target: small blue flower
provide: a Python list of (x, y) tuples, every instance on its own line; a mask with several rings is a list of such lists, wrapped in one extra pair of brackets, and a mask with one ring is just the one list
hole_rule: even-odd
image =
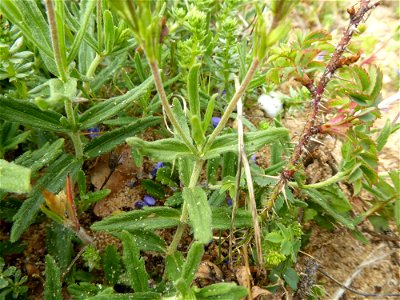
[(231, 198), (228, 198), (227, 201), (228, 206), (232, 206), (232, 202), (233, 203)]
[(87, 130), (88, 135), (90, 139), (93, 139), (99, 136), (100, 136), (100, 128), (97, 126), (90, 128)]
[(251, 161), (256, 162), (256, 157), (257, 159), (256, 154), (253, 154), (250, 158)]
[(216, 128), (221, 120), (221, 118), (219, 117), (212, 117), (212, 124), (214, 128)]
[(136, 202), (135, 205), (136, 208), (139, 209), (144, 208), (142, 207), (147, 206), (145, 202), (141, 200), (140, 200)]
[(155, 178), (157, 174), (158, 169), (162, 168), (163, 166), (164, 168), (164, 163), (162, 162), (158, 162), (155, 166), (151, 173), (153, 179), (154, 178)]
[(146, 205), (149, 206), (154, 206), (156, 204), (156, 200), (152, 197), (148, 195), (145, 195), (143, 200)]

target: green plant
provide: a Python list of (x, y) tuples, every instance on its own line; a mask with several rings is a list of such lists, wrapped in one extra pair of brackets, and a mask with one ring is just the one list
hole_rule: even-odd
[(1, 256), (0, 259), (0, 298), (3, 299), (18, 299), (26, 294), (29, 288), (23, 284), (28, 280), (27, 276), (22, 276), (21, 270), (20, 270), (13, 266), (7, 267), (9, 268), (4, 269), (5, 265), (4, 260)]

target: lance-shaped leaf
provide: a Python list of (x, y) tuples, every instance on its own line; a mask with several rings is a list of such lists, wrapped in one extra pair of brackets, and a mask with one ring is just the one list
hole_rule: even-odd
[[(181, 104), (177, 98), (174, 98), (172, 108), (171, 108), (173, 113), (181, 128), (186, 139), (192, 142), (192, 137), (191, 137), (189, 128), (184, 110), (182, 108)], [(179, 136), (179, 134), (174, 128), (174, 133)]]
[(69, 132), (70, 129), (62, 126), (60, 122), (62, 115), (56, 112), (50, 110), (44, 111), (40, 109), (34, 104), (28, 102), (15, 99), (11, 99), (3, 97), (0, 97), (0, 118), (12, 122), (16, 122), (25, 125), (46, 130), (60, 132)]
[(234, 283), (216, 283), (218, 284), (213, 284), (205, 287), (196, 292), (196, 300), (217, 299), (231, 299), (229, 300), (241, 299), (247, 295), (247, 288), (240, 286), (238, 286)]
[(31, 187), (30, 183), (31, 175), (31, 169), (18, 165), (14, 163), (7, 162), (6, 160), (0, 159), (0, 189), (10, 192), (19, 193), (26, 193), (30, 191)]
[(45, 144), (39, 149), (32, 152), (28, 151), (26, 152), (15, 160), (15, 163), (19, 164), (26, 167), (30, 168), (33, 174), (39, 170), (43, 167), (55, 160), (63, 151), (64, 139), (59, 139), (51, 144), (47, 143)]
[[(160, 237), (152, 231), (150, 230), (139, 229), (137, 230), (125, 230), (131, 233), (137, 246), (138, 246), (141, 251), (152, 251), (165, 253), (167, 249), (166, 242)], [(117, 238), (121, 238), (121, 232), (111, 232), (111, 234), (117, 237)]]
[(126, 141), (132, 148), (143, 156), (147, 156), (151, 158), (156, 161), (172, 162), (180, 157), (190, 157), (195, 158), (195, 157), (185, 143), (178, 139), (174, 138), (165, 139), (159, 140), (152, 142), (148, 142), (143, 140), (139, 138), (134, 137), (126, 139)]
[(108, 283), (112, 286), (116, 284), (118, 282), (119, 276), (121, 273), (121, 258), (116, 247), (116, 246), (110, 244), (105, 248), (104, 253), (102, 257), (102, 262), (106, 279)]
[(90, 158), (92, 158), (99, 156), (106, 152), (108, 152), (115, 148), (118, 145), (124, 143), (126, 138), (133, 136), (141, 132), (148, 127), (158, 124), (160, 121), (160, 117), (146, 117), (138, 120), (127, 126), (122, 127), (112, 131), (107, 132), (99, 137), (94, 139), (84, 147), (84, 154)]
[(11, 232), (10, 240), (13, 242), (17, 241), (23, 232), (33, 221), (40, 208), (40, 205), (45, 201), (41, 191), (43, 188), (56, 193), (64, 187), (67, 174), (71, 174), (72, 177), (78, 172), (81, 167), (82, 162), (75, 159), (72, 155), (64, 154), (50, 165), (46, 174), (39, 179), (29, 196), (29, 198), (25, 200), (15, 216), (14, 217), (14, 223)]
[(152, 85), (154, 80), (150, 77), (140, 85), (126, 93), (126, 94), (108, 99), (91, 107), (91, 108), (87, 110), (79, 117), (79, 121), (81, 124), (80, 128), (85, 129), (89, 128), (106, 120), (112, 117), (121, 111), (125, 109), (135, 101), (144, 95)]
[(91, 227), (92, 230), (99, 231), (107, 231), (111, 232), (116, 231), (116, 232), (124, 230), (130, 231), (135, 230), (152, 230), (162, 228), (170, 228), (178, 225), (180, 216), (179, 210), (165, 207), (146, 207), (146, 209), (120, 213), (120, 214), (108, 217), (98, 222), (94, 223)]
[[(75, 36), (70, 52), (69, 52), (67, 60), (68, 64), (72, 62), (75, 58), (78, 53), (80, 46), (87, 31), (90, 22), (90, 17), (92, 16), (92, 12), (95, 6), (96, 6), (96, 2), (94, 1), (90, 1), (86, 2), (82, 2), (86, 4), (85, 11), (82, 18), (82, 22), (79, 25), (79, 30)], [(65, 22), (64, 19), (63, 22)]]
[(189, 71), (187, 83), (188, 92), (189, 104), (190, 112), (192, 116), (198, 116), (196, 117), (200, 119), (200, 102), (199, 98), (198, 81), (199, 72), (200, 64), (194, 64)]
[(211, 224), (212, 218), (212, 214), (211, 209), (207, 200), (207, 196), (204, 190), (200, 187), (188, 188), (184, 187), (182, 195), (184, 200), (187, 206), (189, 214), (189, 218), (194, 231), (194, 235), (195, 239), (203, 243), (208, 243), (212, 238), (212, 228)]
[[(253, 153), (262, 147), (270, 143), (278, 141), (280, 139), (287, 137), (288, 133), (287, 129), (283, 128), (272, 128), (268, 129), (255, 132), (244, 133), (245, 151), (248, 153)], [(217, 138), (208, 151), (204, 154), (204, 158), (207, 159), (218, 157), (223, 153), (228, 152), (232, 152), (237, 153), (238, 151), (237, 142), (238, 138), (236, 133), (229, 134), (223, 135)]]
[(62, 293), (61, 295), (62, 287), (60, 270), (55, 261), (53, 257), (49, 255), (46, 255), (46, 266), (45, 270), (46, 278), (44, 293), (44, 299), (47, 300), (61, 300), (62, 298)]
[(175, 252), (171, 254), (166, 256), (165, 264), (166, 274), (171, 281), (173, 282), (178, 280), (181, 276), (182, 272), (182, 268), (184, 264), (184, 258), (181, 252), (177, 251), (175, 251)]
[(121, 238), (123, 246), (123, 261), (125, 265), (129, 281), (131, 286), (135, 292), (146, 292), (149, 290), (148, 285), (149, 276), (146, 271), (143, 258), (140, 257), (140, 252), (131, 234), (126, 231), (122, 231)]
[(191, 246), (189, 250), (187, 255), (187, 259), (182, 269), (181, 277), (186, 283), (189, 287), (191, 285), (202, 258), (202, 257), (204, 253), (204, 248), (202, 243), (198, 242), (194, 242)]

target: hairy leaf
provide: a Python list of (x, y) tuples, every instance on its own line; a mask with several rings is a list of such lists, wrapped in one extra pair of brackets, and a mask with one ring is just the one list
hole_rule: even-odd
[(85, 129), (89, 128), (106, 120), (112, 117), (129, 106), (135, 101), (144, 95), (153, 84), (153, 79), (154, 78), (150, 77), (140, 85), (132, 90), (123, 95), (111, 98), (97, 104), (93, 106), (84, 112), (79, 118), (79, 122), (81, 123), (80, 128)]
[(212, 238), (212, 226), (211, 228), (212, 213), (209, 204), (207, 200), (207, 196), (204, 190), (200, 187), (188, 188), (185, 187), (182, 192), (183, 198), (187, 206), (189, 214), (190, 221), (192, 225), (195, 239), (203, 243), (208, 243)]
[(56, 263), (54, 259), (51, 255), (46, 255), (46, 270), (45, 268), (46, 280), (44, 290), (44, 299), (47, 300), (61, 300), (62, 298), (62, 287), (60, 270)]
[(187, 147), (185, 143), (178, 139), (174, 138), (165, 139), (159, 140), (152, 142), (148, 142), (143, 140), (139, 138), (133, 137), (135, 138), (129, 138), (125, 141), (143, 156), (148, 156), (156, 161), (172, 162), (181, 157), (194, 157), (190, 149)]
[(160, 117), (146, 117), (138, 120), (129, 125), (107, 132), (99, 137), (94, 139), (85, 146), (84, 151), (85, 155), (91, 158), (97, 157), (105, 153), (110, 151), (120, 144), (124, 143), (127, 138), (135, 135), (141, 132), (145, 129), (150, 126), (154, 126), (160, 122)]
[(187, 255), (187, 259), (182, 269), (181, 277), (186, 283), (189, 287), (191, 285), (194, 278), (196, 272), (202, 259), (202, 257), (204, 253), (204, 248), (202, 243), (198, 242), (194, 242), (191, 246), (189, 250)]
[[(269, 128), (271, 129), (261, 130), (257, 132), (250, 132), (244, 134), (245, 149), (247, 153), (253, 153), (262, 147), (270, 143), (275, 142), (278, 140), (286, 137), (288, 133), (287, 129), (283, 128)], [(236, 132), (231, 134), (226, 134), (216, 138), (215, 142), (212, 145), (207, 153), (204, 154), (204, 158), (208, 159), (217, 157), (226, 152), (231, 152), (238, 153), (237, 140), (237, 136)]]
[(132, 288), (137, 292), (146, 292), (149, 290), (148, 285), (149, 276), (146, 271), (143, 258), (140, 257), (140, 252), (131, 234), (126, 231), (122, 231), (121, 236), (123, 247), (123, 261), (125, 265), (129, 281)]
[(217, 283), (205, 287), (196, 292), (196, 300), (219, 299), (231, 299), (229, 300), (241, 299), (247, 295), (247, 290), (245, 287), (239, 286), (234, 283)]
[(62, 126), (60, 122), (62, 115), (56, 112), (50, 110), (44, 111), (38, 108), (35, 104), (25, 101), (0, 97), (0, 104), (1, 108), (0, 113), (0, 118), (12, 122), (17, 122), (29, 126), (46, 130), (58, 132), (67, 132), (71, 131), (70, 129)]
[(127, 231), (148, 229), (147, 230), (173, 227), (178, 225), (180, 216), (180, 212), (178, 210), (166, 207), (147, 207), (142, 210), (136, 210), (127, 212), (123, 212), (119, 214), (108, 217), (98, 222), (95, 222), (91, 227), (92, 230), (99, 231), (110, 231), (108, 232), (127, 230)]
[(31, 179), (31, 169), (18, 165), (14, 163), (8, 162), (6, 160), (0, 159), (0, 189), (5, 191), (17, 193), (26, 193), (30, 191), (31, 187), (30, 181)]

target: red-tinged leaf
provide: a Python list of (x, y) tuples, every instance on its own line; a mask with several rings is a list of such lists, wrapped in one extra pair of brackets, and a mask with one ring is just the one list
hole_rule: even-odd
[(330, 108), (337, 107), (341, 107), (349, 103), (349, 100), (346, 98), (337, 97), (337, 98), (332, 99), (328, 100), (328, 107)]
[(318, 30), (310, 33), (305, 37), (303, 44), (306, 45), (310, 45), (315, 42), (320, 41), (324, 41), (331, 40), (332, 38), (332, 37), (327, 31), (323, 30)]
[(363, 90), (363, 91), (367, 91), (370, 86), (370, 78), (366, 70), (360, 66), (354, 65), (352, 68), (352, 70), (356, 75), (359, 80), (360, 83)]
[(370, 186), (374, 185), (377, 182), (378, 178), (377, 172), (373, 169), (369, 167), (366, 165), (361, 165), (360, 168), (364, 174), (364, 177), (367, 181)]
[(375, 154), (369, 153), (363, 152), (365, 153), (360, 153), (358, 156), (370, 167), (374, 169), (377, 168), (378, 164), (378, 159)]
[(357, 91), (350, 90), (348, 93), (349, 96), (353, 101), (362, 106), (366, 106), (370, 105), (371, 97), (369, 94), (364, 93)]
[(305, 67), (309, 65), (316, 57), (320, 52), (320, 50), (316, 49), (313, 50), (309, 49), (308, 50), (304, 50), (300, 61), (300, 64)]
[(75, 203), (74, 204), (73, 189), (72, 182), (70, 174), (67, 175), (66, 185), (67, 205), (67, 212), (69, 219), (73, 223), (74, 229), (78, 231), (80, 229), (80, 225), (77, 217)]
[(375, 101), (376, 99), (379, 95), (382, 87), (382, 83), (383, 75), (381, 70), (377, 67), (373, 67), (369, 70), (369, 74), (371, 79), (371, 83), (368, 91), (372, 100)]

